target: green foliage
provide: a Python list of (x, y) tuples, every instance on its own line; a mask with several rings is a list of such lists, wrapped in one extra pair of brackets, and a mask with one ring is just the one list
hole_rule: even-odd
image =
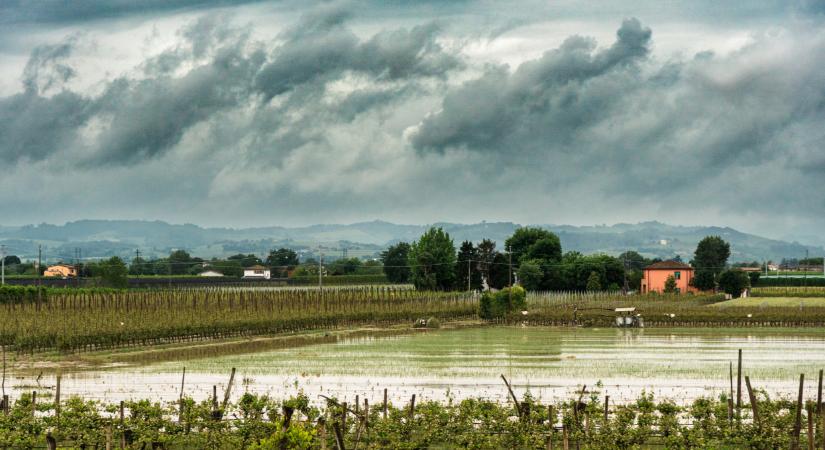
[(276, 250), (274, 249), (270, 251), (265, 261), (266, 265), (270, 267), (272, 271), (272, 276), (279, 277), (286, 277), (289, 271), (295, 268), (299, 263), (298, 255), (295, 251), (285, 248), (280, 248)]
[(479, 255), (477, 250), (471, 241), (463, 241), (458, 252), (455, 271), (457, 275), (455, 290), (470, 290), (480, 290), (482, 286), (482, 275), (479, 269)]
[(508, 252), (513, 254), (515, 259), (527, 258), (534, 259), (557, 260), (561, 258), (561, 247), (559, 239), (554, 233), (540, 228), (532, 227), (523, 227), (517, 229), (505, 242), (505, 248)]
[(532, 291), (541, 289), (544, 277), (544, 272), (542, 269), (542, 261), (533, 259), (522, 260), (517, 273), (519, 281), (524, 288)]
[(512, 289), (508, 288), (495, 292), (487, 291), (483, 293), (479, 302), (479, 316), (484, 319), (489, 320), (504, 317), (509, 314), (518, 311), (526, 310), (526, 292), (521, 286), (513, 286)]
[(351, 275), (356, 273), (361, 268), (362, 264), (360, 259), (354, 257), (352, 258), (341, 258), (337, 259), (327, 266), (326, 269), (330, 275)]
[(408, 263), (411, 267), (411, 280), (417, 289), (426, 290), (450, 290), (454, 285), (456, 278), (455, 268), (456, 260), (455, 248), (452, 239), (442, 228), (433, 227), (423, 234), (419, 240), (411, 245), (408, 256)]
[[(129, 448), (208, 449), (246, 448), (264, 450), (336, 448), (333, 427), (339, 426), (346, 448), (422, 449), (426, 448), (515, 449), (563, 448), (563, 436), (556, 428), (561, 423), (572, 447), (599, 450), (654, 448), (689, 449), (751, 449), (766, 450), (792, 447), (796, 401), (771, 398), (757, 390), (759, 422), (753, 420), (750, 406), (744, 403), (740, 418), (729, 419), (726, 393), (717, 398), (701, 397), (682, 407), (668, 399), (658, 400), (651, 394), (642, 393), (636, 400), (621, 404), (612, 403), (608, 415), (604, 414), (602, 397), (597, 390), (580, 402), (571, 399), (544, 405), (527, 393), (519, 401), (520, 411), (510, 402), (499, 403), (484, 399), (469, 398), (458, 402), (421, 401), (411, 416), (408, 406), (388, 404), (386, 418), (381, 408), (371, 408), (368, 415), (349, 412), (345, 427), (340, 420), (343, 410), (337, 401), (331, 399), (323, 410), (310, 406), (307, 398), (301, 395), (279, 402), (267, 397), (246, 393), (238, 403), (229, 403), (221, 420), (213, 419), (210, 402), (184, 398), (182, 415), (179, 402), (161, 403), (145, 399), (126, 402), (126, 415), (122, 424), (117, 414), (118, 405), (89, 401), (74, 397), (62, 402), (59, 427), (52, 403), (38, 403), (37, 414), (33, 414), (30, 394), (24, 394), (12, 404), (8, 415), (0, 414), (0, 448), (43, 448), (47, 433), (52, 435), (60, 448), (105, 448), (109, 432), (115, 445), (124, 438)], [(806, 442), (808, 437), (804, 426), (800, 441)], [(816, 423), (814, 432), (817, 437), (822, 431)], [(287, 407), (293, 413), (286, 420)]]
[(758, 280), (757, 286), (762, 287), (793, 287), (814, 286), (825, 287), (825, 277), (813, 278), (815, 277), (763, 277)]
[(128, 285), (128, 269), (123, 260), (116, 256), (112, 256), (110, 259), (99, 262), (99, 276), (103, 285), (107, 287), (116, 288), (126, 288)]
[(726, 293), (729, 294), (735, 298), (741, 296), (742, 292), (750, 286), (750, 280), (747, 273), (741, 270), (733, 269), (721, 273), (719, 277), (718, 283), (721, 290)]
[(407, 283), (410, 279), (411, 271), (408, 265), (408, 256), (410, 249), (410, 244), (405, 242), (401, 242), (391, 246), (381, 254), (381, 261), (383, 264), (383, 271), (389, 281), (395, 283)]
[(695, 287), (701, 290), (711, 290), (715, 288), (717, 279), (719, 275), (726, 267), (727, 261), (730, 256), (730, 245), (719, 236), (707, 236), (698, 243), (691, 265), (695, 268), (695, 274), (692, 282)]
[(591, 271), (591, 272), (587, 280), (586, 287), (585, 289), (588, 291), (598, 291), (602, 289), (602, 287), (599, 274), (595, 271)]
[(761, 277), (761, 273), (752, 271), (751, 272), (747, 272), (748, 274), (750, 286), (755, 286), (758, 284)]
[(675, 293), (677, 288), (677, 285), (675, 277), (673, 275), (669, 275), (666, 280), (665, 282), (664, 289), (664, 293)]
[[(48, 297), (48, 291), (45, 287), (27, 286), (1, 285), (0, 288), (0, 305), (28, 304), (35, 303), (39, 300), (42, 301), (46, 301)], [(40, 295), (38, 298), (38, 291)]]

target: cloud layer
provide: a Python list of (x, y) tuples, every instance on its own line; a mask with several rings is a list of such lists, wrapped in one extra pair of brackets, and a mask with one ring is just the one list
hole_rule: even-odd
[[(379, 25), (352, 3), (324, 3), (269, 28), (239, 11), (237, 15), (196, 8), (226, 6), (219, 2), (185, 2), (175, 5), (147, 5), (143, 12), (116, 7), (117, 14), (171, 15), (165, 8), (187, 10), (171, 24), (172, 31), (162, 35), (153, 19), (136, 19), (145, 35), (128, 69), (90, 73), (88, 59), (132, 44), (106, 41), (93, 29), (38, 40), (16, 75), (18, 90), (0, 98), (0, 154), (5, 174), (0, 179), (0, 210), (18, 212), (8, 223), (57, 221), (87, 217), (141, 217), (222, 225), (293, 224), (382, 218), (416, 223), (446, 220), (504, 219), (536, 223), (592, 223), (654, 219), (739, 226), (766, 234), (823, 225), (825, 154), (822, 150), (825, 116), (825, 39), (816, 2), (805, 2), (771, 26), (754, 27), (742, 42), (689, 53), (657, 51), (657, 24), (630, 17), (605, 21), (614, 29), (597, 40), (584, 28), (509, 64), (496, 60), (497, 48), (531, 40), (518, 30), (536, 20), (514, 14), (470, 31), (470, 19), (425, 17)], [(77, 20), (13, 4), (15, 23)], [(478, 49), (488, 49), (491, 56), (477, 59)]]

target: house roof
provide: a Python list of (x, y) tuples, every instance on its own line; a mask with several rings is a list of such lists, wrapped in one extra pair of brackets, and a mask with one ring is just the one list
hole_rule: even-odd
[(686, 270), (694, 270), (690, 265), (680, 262), (676, 261), (662, 261), (660, 262), (654, 263), (644, 268), (644, 270), (671, 270), (675, 269)]
[(267, 267), (266, 267), (259, 265), (255, 265), (250, 267), (245, 268), (245, 270), (267, 270)]
[(59, 263), (61, 264), (56, 264), (47, 266), (47, 269), (55, 267), (65, 267), (70, 269), (74, 269), (74, 266), (69, 264), (65, 264)]

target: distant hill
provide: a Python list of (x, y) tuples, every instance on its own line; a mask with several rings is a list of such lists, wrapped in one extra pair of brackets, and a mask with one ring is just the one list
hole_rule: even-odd
[[(70, 260), (76, 248), (80, 248), (84, 257), (98, 258), (116, 255), (130, 259), (138, 248), (147, 257), (167, 255), (172, 249), (185, 249), (194, 255), (202, 257), (225, 256), (238, 253), (252, 253), (263, 254), (273, 247), (286, 246), (300, 251), (305, 255), (313, 255), (320, 246), (327, 256), (333, 258), (346, 252), (348, 256), (375, 256), (388, 245), (400, 241), (416, 240), (430, 225), (402, 225), (381, 221), (364, 222), (345, 225), (332, 224), (289, 228), (277, 226), (239, 229), (227, 228), (206, 228), (191, 224), (176, 225), (160, 221), (108, 220), (82, 220), (61, 225), (40, 224), (17, 227), (0, 226), (0, 243), (6, 245), (8, 252), (29, 260), (37, 256), (37, 245), (42, 245), (45, 261)], [(812, 256), (825, 254), (823, 247), (765, 238), (724, 227), (676, 226), (655, 222), (606, 226), (539, 225), (558, 234), (565, 251), (575, 250), (584, 253), (604, 253), (616, 255), (626, 250), (635, 250), (649, 257), (669, 258), (679, 255), (685, 260), (690, 259), (698, 241), (706, 235), (719, 235), (732, 244), (732, 261), (775, 260), (803, 257), (807, 248)], [(457, 241), (470, 240), (476, 242), (486, 238), (496, 241), (500, 247), (519, 225), (511, 222), (484, 222), (475, 224), (438, 223), (433, 225), (442, 227)]]

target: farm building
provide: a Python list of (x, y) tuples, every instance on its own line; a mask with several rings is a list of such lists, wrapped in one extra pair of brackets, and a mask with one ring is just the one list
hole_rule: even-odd
[(244, 273), (243, 278), (248, 279), (270, 279), (270, 269), (260, 265), (256, 265), (244, 269)]
[(56, 264), (48, 267), (44, 272), (44, 277), (61, 277), (59, 278), (76, 277), (77, 275), (77, 271), (75, 267), (71, 265), (65, 264)]
[(222, 277), (225, 275), (221, 273), (216, 271), (210, 270), (208, 270), (203, 272), (199, 273), (199, 276), (204, 277)]
[(675, 261), (663, 261), (649, 265), (643, 269), (643, 278), (641, 282), (641, 293), (657, 292), (662, 293), (665, 289), (665, 284), (669, 276), (673, 276), (676, 282), (676, 293), (693, 292), (699, 292), (696, 288), (690, 286), (690, 282), (694, 274), (694, 270), (690, 265)]

